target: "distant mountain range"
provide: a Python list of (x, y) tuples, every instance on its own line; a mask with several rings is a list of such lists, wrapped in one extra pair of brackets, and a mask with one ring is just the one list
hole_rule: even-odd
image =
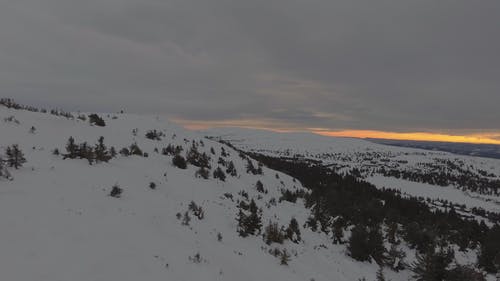
[(445, 142), (422, 141), (400, 140), (381, 139), (367, 138), (369, 141), (380, 144), (403, 147), (415, 148), (448, 152), (456, 154), (463, 155), (492, 158), (500, 159), (500, 145), (488, 144), (457, 143)]

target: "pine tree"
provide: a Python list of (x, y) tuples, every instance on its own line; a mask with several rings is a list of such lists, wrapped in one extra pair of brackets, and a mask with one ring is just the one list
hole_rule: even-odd
[(448, 271), (446, 279), (446, 281), (465, 281), (463, 280), (472, 281), (484, 281), (486, 280), (484, 276), (481, 272), (476, 271), (472, 266), (461, 265), (457, 265), (456, 267)]
[(397, 248), (396, 244), (392, 244), (390, 250), (388, 251), (386, 263), (392, 269), (397, 272), (406, 268), (406, 263), (404, 262), (404, 258), (406, 258), (406, 253), (403, 251)]
[(230, 161), (228, 164), (226, 171), (226, 173), (234, 177), (238, 176), (237, 175), (237, 172), (234, 164), (233, 161)]
[(301, 235), (299, 225), (296, 219), (294, 218), (292, 218), (286, 230), (286, 235), (289, 240), (295, 243), (298, 243), (300, 240), (301, 242)]
[(195, 174), (196, 177), (200, 177), (204, 179), (208, 179), (210, 174), (209, 175), (209, 170), (203, 167), (202, 167), (198, 169)]
[(137, 143), (133, 143), (130, 147), (129, 149), (130, 151), (130, 155), (134, 155), (143, 156), (143, 153), (139, 146), (138, 147)]
[(246, 214), (245, 214), (241, 208), (240, 207), (236, 219), (238, 224), (237, 227), (237, 231), (241, 237), (246, 237), (250, 234), (247, 232), (246, 225), (247, 219), (248, 219)]
[(254, 200), (252, 199), (249, 205), (250, 216), (249, 214), (247, 225), (249, 233), (253, 235), (257, 234), (261, 232), (262, 225), (261, 218), (261, 210), (259, 210)]
[(102, 135), (98, 140), (98, 142), (95, 147), (94, 150), (95, 158), (96, 162), (107, 162), (112, 158), (107, 150), (107, 148), (104, 143), (104, 138)]
[(87, 159), (90, 165), (92, 164), (95, 158), (95, 155), (93, 150), (92, 147), (88, 146), (87, 142), (84, 142), (80, 144), (78, 151), (78, 157), (81, 159)]
[(173, 165), (181, 169), (185, 169), (187, 168), (187, 164), (185, 158), (178, 154), (177, 154), (173, 157), (172, 161)]
[(99, 116), (96, 114), (90, 114), (89, 117), (89, 123), (98, 126), (104, 127), (106, 125), (104, 120)]
[(398, 230), (398, 224), (394, 222), (392, 222), (388, 225), (387, 236), (388, 242), (392, 243), (390, 244), (394, 244), (398, 241), (396, 241), (396, 237)]
[(352, 229), (351, 236), (349, 239), (348, 249), (350, 256), (356, 260), (361, 261), (368, 261), (370, 258), (370, 251), (368, 243), (368, 238), (369, 234), (365, 226), (357, 225)]
[(481, 251), (478, 259), (479, 265), (483, 267), (486, 271), (491, 273), (500, 272), (500, 239), (497, 237), (500, 237), (500, 225), (495, 225), (488, 231), (484, 240), (481, 244)]
[(252, 160), (248, 159), (247, 158), (247, 162), (246, 169), (247, 173), (250, 173), (255, 175), (256, 173), (257, 175), (257, 172), (253, 164)]
[(333, 223), (333, 243), (336, 244), (343, 244), (343, 240), (342, 239), (344, 235), (345, 220), (341, 217), (337, 217)]
[(10, 167), (15, 167), (13, 168), (17, 169), (23, 165), (26, 161), (26, 160), (23, 153), (19, 148), (17, 144), (15, 144), (11, 146), (13, 147), (7, 147), (6, 150), (7, 162)]
[(217, 167), (217, 169), (215, 169), (213, 173), (213, 177), (216, 179), (218, 179), (222, 181), (225, 181), (226, 177), (225, 173), (223, 171), (220, 167)]
[(75, 140), (72, 136), (70, 137), (69, 138), (66, 147), (67, 154), (64, 154), (64, 159), (68, 158), (73, 159), (77, 157), (78, 151), (78, 145), (75, 144)]
[[(239, 210), (236, 218), (238, 225), (237, 231), (241, 237), (246, 237), (249, 235), (253, 235), (260, 234), (262, 226), (261, 215), (262, 211), (258, 208), (253, 199), (252, 198), (250, 204), (245, 204), (242, 200), (238, 207)], [(248, 214), (242, 210), (247, 209), (249, 213)]]
[(110, 156), (111, 158), (115, 158), (117, 155), (117, 153), (115, 147), (112, 146), (110, 149)]
[(429, 247), (427, 251), (423, 254), (417, 254), (417, 261), (413, 265), (413, 269), (414, 277), (416, 281), (441, 281), (446, 279), (447, 273), (447, 267), (451, 262), (453, 258), (454, 254), (452, 250), (448, 249), (440, 249), (437, 253), (433, 247)]
[(285, 249), (281, 252), (280, 259), (280, 264), (283, 265), (288, 265), (288, 263), (291, 259), (290, 253), (289, 255), (286, 249)]
[(261, 193), (265, 193), (264, 187), (263, 183), (259, 180), (257, 181), (255, 186), (257, 191)]
[(368, 243), (370, 254), (370, 255), (379, 265), (383, 265), (385, 262), (386, 258), (385, 254), (386, 250), (384, 246), (384, 242), (382, 232), (381, 234), (380, 226), (374, 226), (370, 231), (368, 237)]

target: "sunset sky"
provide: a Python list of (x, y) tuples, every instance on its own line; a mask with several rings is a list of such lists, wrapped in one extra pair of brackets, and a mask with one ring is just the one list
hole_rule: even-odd
[(11, 97), (23, 103), (64, 108), (70, 110), (109, 112), (124, 109), (128, 112), (161, 114), (190, 128), (205, 128), (213, 126), (235, 126), (288, 131), (307, 131), (333, 136), (344, 136), (489, 143), (500, 143), (500, 44), (499, 27), (500, 1), (441, 0), (384, 0), (380, 1), (322, 0), (301, 1), (275, 0), (234, 1), (226, 0), (93, 0), (79, 1), (57, 0), (6, 0), (0, 2), (0, 97)]

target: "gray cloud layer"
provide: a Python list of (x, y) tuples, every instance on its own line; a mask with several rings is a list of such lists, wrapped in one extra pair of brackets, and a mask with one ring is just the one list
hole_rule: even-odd
[(500, 18), (500, 2), (495, 0), (474, 1), (466, 0), (421, 0), (417, 1), (395, 0), (366, 1), (348, 0), (264, 0), (241, 1), (227, 0), (84, 0), (2, 0), (0, 4), (0, 95), (12, 97), (28, 103), (53, 104), (70, 109), (115, 111), (125, 107), (127, 111), (162, 113), (175, 118), (202, 120), (243, 119), (265, 119), (295, 127), (314, 127), (393, 130), (398, 131), (428, 129), (500, 129)]

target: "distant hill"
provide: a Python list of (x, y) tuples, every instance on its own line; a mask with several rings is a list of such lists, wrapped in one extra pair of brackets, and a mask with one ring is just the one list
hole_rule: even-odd
[(380, 139), (368, 138), (367, 140), (375, 143), (396, 146), (441, 151), (448, 152), (460, 155), (464, 155), (491, 158), (500, 159), (500, 145), (488, 144), (457, 143), (447, 142), (419, 141), (404, 140), (400, 140)]

